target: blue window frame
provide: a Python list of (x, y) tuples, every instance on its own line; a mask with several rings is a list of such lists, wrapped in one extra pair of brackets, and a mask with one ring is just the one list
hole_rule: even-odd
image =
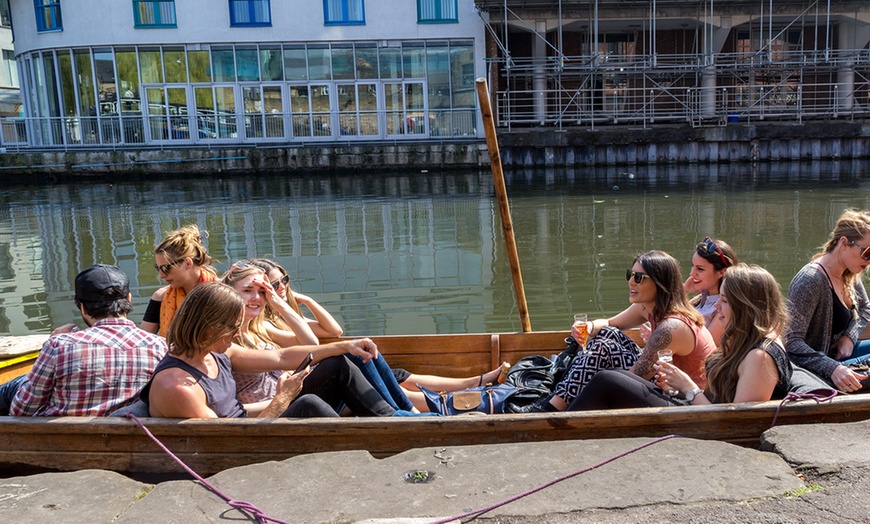
[(323, 0), (325, 25), (364, 25), (365, 21), (364, 0)]
[(271, 19), (270, 0), (229, 0), (230, 20), (231, 26), (238, 27), (263, 26), (272, 26)]
[(35, 13), (38, 32), (59, 31), (63, 30), (62, 21), (60, 0), (34, 0)]
[(134, 24), (136, 28), (156, 28), (177, 27), (176, 22), (175, 0), (133, 0)]
[(457, 0), (417, 0), (418, 23), (458, 23)]

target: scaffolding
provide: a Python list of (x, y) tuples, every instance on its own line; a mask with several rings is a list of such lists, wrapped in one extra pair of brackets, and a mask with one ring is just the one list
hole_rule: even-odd
[(490, 54), (487, 58), (499, 127), (542, 126), (649, 125), (669, 122), (705, 126), (768, 120), (802, 123), (809, 119), (865, 119), (870, 113), (870, 2), (788, 1), (729, 2), (708, 0), (663, 2), (655, 0), (619, 3), (528, 0), (478, 0), (476, 5), (487, 26)]

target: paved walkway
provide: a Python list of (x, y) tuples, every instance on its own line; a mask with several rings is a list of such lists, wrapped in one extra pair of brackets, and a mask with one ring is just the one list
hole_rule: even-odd
[[(675, 438), (651, 443), (651, 438), (529, 443), (417, 449), (378, 461), (364, 452), (323, 453), (227, 470), (208, 479), (228, 496), (251, 503), (273, 518), (295, 523), (346, 523), (363, 522), (420, 523), (447, 519), (500, 502), (620, 455), (624, 456), (485, 513), (477, 522), (523, 523), (542, 522), (692, 522), (803, 523), (870, 522), (870, 421), (852, 424), (785, 426), (768, 431), (762, 439), (766, 452), (717, 442)], [(254, 522), (252, 517), (230, 507), (198, 483), (181, 480), (148, 485), (111, 472), (93, 470), (0, 479), (0, 522), (133, 523), (153, 522), (170, 523)], [(410, 483), (404, 478), (415, 477), (429, 477), (428, 482)]]

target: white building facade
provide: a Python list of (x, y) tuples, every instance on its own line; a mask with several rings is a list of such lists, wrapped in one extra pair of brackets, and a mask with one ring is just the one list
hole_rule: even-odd
[(356, 141), (406, 141), (482, 137), (473, 79), (485, 75), (484, 26), (472, 0), (113, 0), (10, 0), (25, 117), (13, 137), (4, 132), (3, 141), (35, 147), (109, 146), (115, 148), (167, 145), (346, 143)]

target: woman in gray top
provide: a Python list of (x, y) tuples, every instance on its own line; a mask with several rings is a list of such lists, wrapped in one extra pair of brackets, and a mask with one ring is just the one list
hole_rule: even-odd
[(855, 344), (870, 319), (870, 302), (861, 277), (870, 263), (870, 213), (865, 211), (847, 210), (841, 216), (829, 239), (811, 261), (801, 269), (791, 282), (788, 295), (789, 327), (784, 336), (787, 350), (793, 362), (815, 374), (839, 390), (851, 393), (870, 390), (870, 382), (867, 375), (856, 373), (840, 362), (852, 355)]

